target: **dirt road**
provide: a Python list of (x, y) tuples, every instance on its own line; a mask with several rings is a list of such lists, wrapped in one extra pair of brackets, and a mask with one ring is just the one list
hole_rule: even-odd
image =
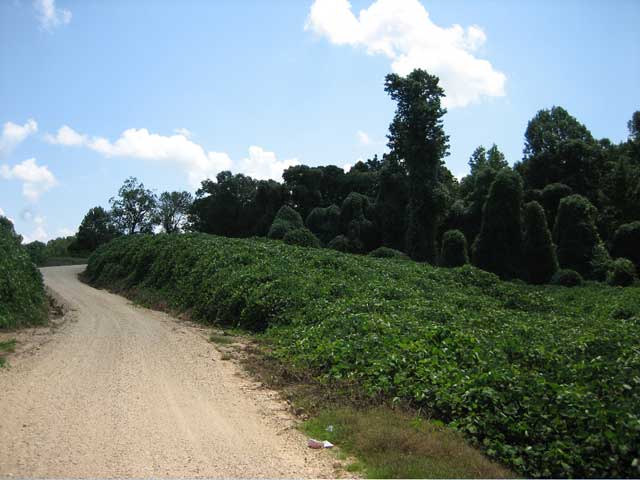
[(43, 268), (46, 284), (64, 299), (72, 309), (70, 319), (35, 353), (17, 357), (8, 368), (0, 370), (0, 476), (99, 477), (129, 476), (194, 477), (334, 477), (331, 457), (327, 452), (309, 450), (302, 435), (291, 427), (293, 421), (274, 393), (259, 388), (243, 375), (234, 363), (221, 360), (219, 351), (204, 339), (205, 332), (176, 321), (167, 315), (131, 305), (125, 298), (86, 286), (75, 277), (84, 266)]

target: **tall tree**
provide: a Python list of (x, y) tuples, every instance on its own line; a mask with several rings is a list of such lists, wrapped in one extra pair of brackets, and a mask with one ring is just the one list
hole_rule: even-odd
[(182, 230), (186, 222), (188, 213), (191, 207), (193, 200), (191, 193), (184, 191), (174, 191), (172, 192), (163, 192), (160, 196), (157, 210), (158, 220), (163, 229), (167, 233), (175, 233)]
[(437, 256), (437, 230), (447, 205), (446, 191), (440, 183), (438, 176), (443, 157), (448, 154), (448, 137), (444, 131), (442, 118), (447, 111), (440, 104), (445, 91), (439, 86), (439, 79), (418, 68), (405, 77), (394, 74), (387, 75), (385, 82), (385, 90), (397, 104), (395, 115), (389, 129), (388, 144), (392, 154), (403, 161), (408, 173), (409, 187), (408, 220), (406, 236), (406, 251), (415, 260), (434, 263)]
[(524, 225), (523, 256), (527, 274), (526, 276), (528, 281), (535, 284), (540, 284), (549, 282), (551, 278), (558, 268), (558, 264), (555, 250), (543, 208), (538, 202), (533, 201), (525, 205), (524, 214)]
[(76, 252), (92, 252), (99, 246), (112, 240), (117, 234), (117, 229), (113, 222), (110, 214), (103, 208), (99, 206), (90, 209), (84, 217), (78, 229), (75, 240), (69, 245), (69, 250)]
[(151, 233), (156, 223), (156, 213), (157, 199), (155, 195), (151, 190), (145, 189), (144, 184), (140, 182), (134, 177), (130, 177), (124, 181), (118, 192), (118, 196), (110, 198), (109, 202), (111, 206), (111, 216), (114, 222), (120, 231), (125, 234), (144, 233)]
[(522, 186), (522, 181), (519, 175), (510, 168), (504, 168), (498, 174), (490, 189), (489, 195), (484, 206), (481, 230), (473, 245), (473, 260), (476, 266), (483, 269), (497, 274), (501, 277), (507, 279), (516, 277), (520, 274), (522, 233), (521, 204), (523, 195)]

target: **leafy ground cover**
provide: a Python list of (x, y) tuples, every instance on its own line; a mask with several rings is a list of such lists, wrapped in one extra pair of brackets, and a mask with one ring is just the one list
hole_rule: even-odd
[(330, 385), (342, 382), (354, 383), (363, 395), (409, 404), (458, 431), (487, 454), (525, 476), (637, 477), (640, 446), (640, 288), (590, 284), (573, 288), (502, 282), (495, 276), (468, 266), (450, 270), (391, 259), (356, 256), (333, 251), (303, 248), (263, 239), (239, 240), (199, 234), (124, 237), (99, 248), (90, 258), (85, 277), (95, 285), (140, 293), (203, 322), (265, 332), (276, 358)]

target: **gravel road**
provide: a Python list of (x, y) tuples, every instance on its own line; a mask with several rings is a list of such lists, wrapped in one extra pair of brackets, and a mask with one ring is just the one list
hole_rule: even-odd
[(83, 284), (76, 279), (83, 266), (42, 268), (46, 284), (68, 303), (70, 318), (38, 349), (10, 360), (11, 366), (0, 370), (0, 476), (97, 477), (334, 477), (332, 461), (328, 452), (308, 450), (305, 437), (292, 427), (294, 421), (276, 394), (253, 383), (235, 363), (223, 360), (215, 347), (206, 341), (206, 331), (180, 322), (165, 314), (135, 306), (122, 297)]

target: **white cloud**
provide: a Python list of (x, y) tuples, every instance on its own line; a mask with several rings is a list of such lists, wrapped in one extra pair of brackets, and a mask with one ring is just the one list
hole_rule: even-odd
[(0, 138), (0, 154), (8, 154), (20, 143), (25, 140), (28, 136), (38, 131), (37, 121), (30, 119), (23, 125), (19, 125), (9, 121), (4, 124)]
[(417, 67), (439, 76), (447, 96), (442, 102), (448, 107), (462, 107), (479, 100), (484, 96), (504, 96), (506, 78), (504, 74), (494, 69), (490, 62), (476, 57), (473, 53), (485, 43), (486, 35), (479, 26), (473, 25), (465, 29), (457, 24), (445, 29), (432, 22), (427, 11), (418, 0), (377, 0), (366, 9), (360, 11), (358, 17), (354, 15), (348, 0), (314, 0), (304, 28), (327, 38), (333, 44), (363, 47), (369, 55), (384, 55), (390, 59), (392, 71), (404, 76)]
[(55, 0), (34, 0), (33, 5), (39, 22), (42, 28), (48, 31), (50, 31), (59, 26), (69, 24), (72, 17), (72, 13), (70, 10), (56, 7)]
[(192, 132), (189, 130), (185, 128), (177, 128), (173, 130), (176, 134), (181, 135), (187, 138), (189, 138), (192, 136)]
[(134, 128), (126, 130), (113, 142), (103, 137), (91, 137), (77, 132), (64, 124), (55, 135), (48, 134), (44, 137), (51, 143), (69, 146), (83, 146), (97, 152), (106, 157), (126, 157), (152, 161), (178, 164), (186, 171), (190, 185), (196, 189), (202, 180), (215, 177), (222, 170), (232, 170), (247, 174), (258, 179), (281, 179), (282, 171), (290, 166), (299, 164), (298, 159), (278, 160), (273, 152), (269, 152), (257, 146), (250, 146), (248, 157), (241, 160), (235, 165), (228, 154), (224, 152), (207, 151), (200, 145), (190, 140), (184, 132), (175, 135), (165, 136), (153, 133), (144, 128), (138, 129)]
[(52, 144), (57, 144), (71, 146), (77, 146), (85, 144), (88, 140), (87, 135), (82, 135), (77, 132), (68, 126), (64, 124), (58, 131), (55, 135), (50, 134), (46, 133), (44, 137), (46, 141)]
[(45, 218), (41, 216), (36, 216), (32, 219), (35, 226), (31, 234), (27, 235), (23, 235), (23, 243), (25, 244), (30, 243), (34, 241), (38, 241), (46, 243), (50, 238), (50, 236), (47, 231), (45, 227)]
[(369, 136), (366, 132), (359, 130), (356, 132), (359, 142), (363, 145), (367, 145), (371, 144), (371, 140)]
[(35, 158), (31, 158), (11, 167), (4, 165), (0, 165), (0, 177), (4, 178), (8, 180), (15, 179), (23, 181), (23, 193), (28, 200), (33, 201), (37, 201), (41, 194), (47, 191), (57, 184), (55, 177), (46, 165), (38, 166)]
[(344, 164), (343, 167), (342, 166), (344, 172), (347, 173), (350, 171), (353, 166), (352, 164)]
[(301, 164), (297, 159), (291, 159), (278, 161), (274, 152), (269, 152), (258, 146), (249, 146), (249, 157), (241, 160), (239, 166), (239, 171), (259, 180), (266, 180), (270, 179), (277, 180), (282, 180), (282, 174), (287, 168)]

